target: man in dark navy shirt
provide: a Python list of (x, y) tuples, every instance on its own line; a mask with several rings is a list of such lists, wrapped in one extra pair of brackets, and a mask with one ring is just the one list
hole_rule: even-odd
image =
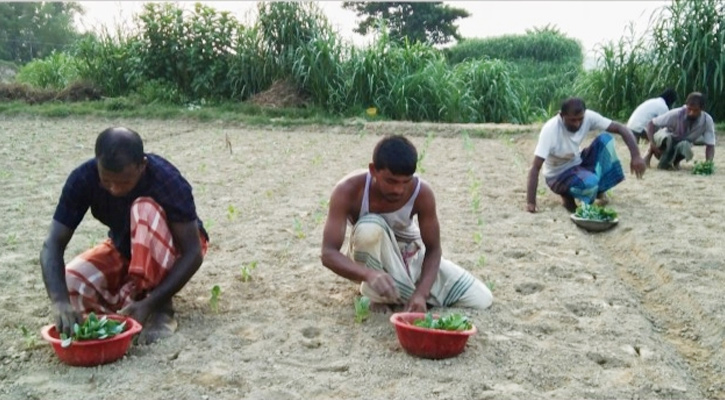
[[(144, 325), (140, 338), (141, 343), (150, 343), (172, 334), (177, 329), (170, 300), (189, 280), (201, 265), (207, 246), (208, 237), (197, 215), (191, 186), (171, 163), (157, 155), (144, 153), (142, 139), (137, 133), (124, 127), (106, 128), (96, 139), (95, 157), (83, 163), (70, 174), (63, 188), (40, 258), (45, 285), (53, 306), (58, 331), (70, 334), (73, 324), (81, 321), (81, 313), (120, 313), (132, 316)], [(81, 254), (65, 265), (64, 252), (74, 232), (89, 208), (94, 218), (109, 227), (109, 238), (103, 243)]]

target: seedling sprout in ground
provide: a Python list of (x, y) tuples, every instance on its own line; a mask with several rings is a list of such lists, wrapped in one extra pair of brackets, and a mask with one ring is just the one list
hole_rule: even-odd
[(211, 296), (209, 302), (210, 307), (214, 313), (218, 313), (218, 302), (221, 291), (219, 285), (215, 285), (211, 290)]
[(601, 206), (594, 204), (590, 204), (582, 203), (576, 208), (575, 216), (580, 218), (589, 220), (607, 222), (615, 220), (617, 217), (617, 213), (613, 209)]
[(355, 320), (357, 323), (361, 323), (369, 317), (370, 313), (370, 300), (367, 296), (362, 296), (355, 299)]
[(258, 263), (255, 259), (255, 261), (253, 261), (248, 265), (242, 267), (241, 272), (241, 279), (243, 282), (247, 282), (251, 280), (252, 279), (252, 275), (251, 274), (254, 269), (256, 269)]
[(95, 313), (91, 312), (86, 319), (80, 326), (77, 322), (73, 326), (73, 332), (69, 338), (65, 333), (60, 333), (61, 345), (63, 348), (70, 346), (73, 341), (92, 340), (100, 340), (110, 338), (123, 332), (125, 327), (126, 321), (121, 322), (108, 318), (104, 316), (99, 319)]

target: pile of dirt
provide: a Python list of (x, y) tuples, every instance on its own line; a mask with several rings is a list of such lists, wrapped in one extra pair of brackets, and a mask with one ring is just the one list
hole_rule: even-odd
[(294, 83), (287, 79), (279, 80), (273, 83), (270, 88), (251, 97), (249, 101), (253, 104), (264, 107), (277, 108), (305, 108), (310, 102), (310, 98), (299, 91)]
[(64, 89), (57, 94), (56, 99), (68, 102), (91, 101), (102, 100), (101, 90), (89, 82), (79, 81), (80, 82), (75, 82)]
[(0, 83), (0, 101), (24, 101), (30, 104), (37, 104), (52, 101), (74, 102), (96, 100), (102, 100), (101, 90), (90, 83), (80, 81), (72, 84), (60, 91), (49, 89), (44, 89), (34, 88), (26, 84), (14, 83)]

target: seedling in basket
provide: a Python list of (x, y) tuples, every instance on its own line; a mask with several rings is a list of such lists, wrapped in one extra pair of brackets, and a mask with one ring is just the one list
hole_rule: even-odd
[(601, 206), (594, 204), (581, 203), (576, 209), (575, 216), (584, 219), (598, 221), (614, 221), (617, 217), (617, 213), (613, 209)]
[(699, 162), (695, 161), (694, 167), (693, 170), (693, 174), (700, 175), (710, 175), (714, 173), (714, 162), (712, 161), (707, 161)]
[(424, 318), (415, 320), (412, 325), (425, 328), (455, 331), (462, 331), (471, 329), (473, 326), (468, 317), (458, 313), (450, 314), (450, 315), (437, 318), (433, 318), (432, 314), (429, 311)]
[(100, 340), (112, 337), (123, 332), (125, 328), (126, 322), (122, 322), (107, 318), (107, 316), (103, 316), (99, 319), (95, 313), (91, 312), (82, 324), (74, 323), (71, 336), (70, 337), (63, 333), (60, 334), (61, 344), (62, 347), (67, 347), (71, 345), (73, 341), (92, 340)]

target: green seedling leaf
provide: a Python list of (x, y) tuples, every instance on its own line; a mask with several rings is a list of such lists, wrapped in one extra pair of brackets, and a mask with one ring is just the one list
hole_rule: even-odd
[(712, 161), (707, 161), (699, 162), (695, 161), (695, 164), (693, 170), (693, 174), (700, 175), (710, 175), (714, 173), (714, 162)]
[(370, 300), (367, 296), (362, 296), (355, 299), (355, 320), (357, 323), (361, 323), (369, 317), (370, 313)]
[(471, 329), (473, 326), (468, 317), (458, 313), (452, 314), (435, 319), (429, 311), (423, 319), (418, 319), (413, 322), (413, 325), (424, 328), (454, 331), (462, 331)]
[(217, 313), (218, 311), (218, 299), (221, 293), (221, 288), (217, 285), (215, 285), (211, 290), (211, 297), (209, 301), (210, 307), (211, 308), (213, 312)]
[(103, 316), (99, 319), (92, 311), (82, 324), (74, 323), (71, 336), (69, 337), (63, 333), (59, 335), (61, 339), (61, 347), (69, 347), (73, 341), (104, 339), (110, 338), (123, 332), (126, 325), (126, 321), (120, 322), (112, 319), (108, 319), (107, 316)]
[(575, 216), (584, 219), (598, 221), (612, 221), (618, 217), (617, 213), (613, 209), (601, 206), (594, 204), (590, 204), (582, 203), (576, 208)]

